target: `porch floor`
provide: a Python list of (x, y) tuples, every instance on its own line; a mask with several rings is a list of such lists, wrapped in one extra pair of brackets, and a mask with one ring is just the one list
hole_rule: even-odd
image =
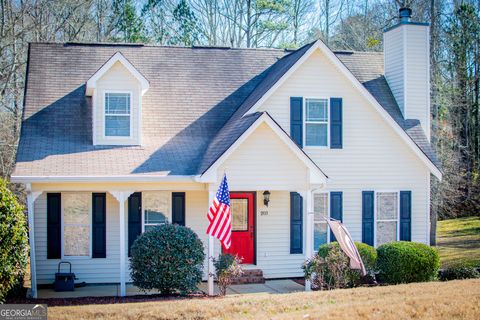
[[(232, 285), (227, 291), (227, 295), (244, 294), (265, 293), (276, 294), (289, 293), (293, 292), (304, 291), (304, 286), (288, 279), (283, 279), (281, 280), (268, 280), (263, 284), (252, 284)], [(53, 298), (69, 298), (92, 297), (99, 297), (118, 296), (120, 291), (120, 286), (113, 284), (111, 285), (93, 285), (77, 288), (73, 291), (69, 292), (56, 292), (52, 289), (38, 289), (38, 298), (44, 299)], [(159, 293), (156, 291), (151, 291), (147, 293), (142, 292), (139, 288), (127, 283), (126, 292), (127, 290), (127, 296), (131, 296), (149, 294), (154, 294)], [(204, 292), (207, 292), (207, 282), (203, 282), (199, 285), (199, 289)], [(218, 294), (218, 289), (215, 284), (215, 293)]]

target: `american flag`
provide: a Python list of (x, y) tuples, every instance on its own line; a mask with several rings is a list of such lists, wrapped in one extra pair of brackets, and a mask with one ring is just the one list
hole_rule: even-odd
[(209, 225), (207, 229), (207, 234), (219, 239), (226, 249), (230, 248), (231, 242), (231, 220), (230, 197), (226, 175), (224, 175), (222, 182), (220, 185), (212, 204), (209, 209), (208, 215)]

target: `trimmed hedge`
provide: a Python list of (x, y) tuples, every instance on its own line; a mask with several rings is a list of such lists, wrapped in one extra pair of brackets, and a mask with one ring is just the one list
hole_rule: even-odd
[(427, 245), (421, 243), (402, 241), (397, 242), (392, 242), (382, 245), (377, 248), (378, 259), (377, 260), (377, 265), (379, 273), (379, 279), (385, 283), (392, 284), (418, 282), (436, 280), (440, 264), (438, 252), (433, 248)]
[(28, 251), (29, 249), (27, 231), (28, 226), (23, 209), (12, 192), (8, 189), (7, 184), (4, 180), (0, 178), (0, 271), (0, 302), (3, 302), (8, 292), (12, 289), (23, 285), (23, 278), (28, 260)]
[(470, 266), (459, 265), (446, 268), (440, 272), (440, 280), (443, 281), (453, 280), (460, 279), (465, 279), (480, 278), (480, 272), (475, 268)]
[(203, 264), (205, 256), (202, 241), (198, 238), (197, 234), (190, 229), (186, 227), (173, 224), (165, 224), (148, 231), (139, 236), (132, 245), (131, 250), (131, 275), (134, 285), (144, 290), (158, 289), (162, 294), (170, 294), (177, 293), (186, 294), (195, 291), (202, 278)]

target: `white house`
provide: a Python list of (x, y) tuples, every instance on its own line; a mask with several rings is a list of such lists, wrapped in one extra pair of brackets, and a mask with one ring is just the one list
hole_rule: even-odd
[[(232, 251), (242, 256), (246, 268), (261, 269), (266, 279), (302, 276), (301, 263), (322, 244), (333, 239), (322, 217), (329, 216), (343, 221), (355, 240), (376, 246), (393, 240), (408, 240), (429, 243), (430, 175), (441, 179), (440, 165), (430, 144), (429, 95), (429, 24), (410, 22), (408, 12), (402, 11), (405, 15), (397, 25), (384, 32), (385, 53), (332, 51), (319, 40), (294, 51), (267, 49), (241, 49), (206, 47), (187, 48), (121, 44), (31, 43), (29, 49), (23, 123), (16, 165), (12, 181), (26, 184), (30, 232), (32, 292), (35, 297), (38, 285), (51, 284), (59, 261), (70, 261), (79, 280), (89, 283), (120, 283), (122, 296), (129, 281), (129, 247), (140, 233), (166, 221), (191, 227), (207, 245), (207, 209), (225, 172), (229, 180), (233, 217)], [(215, 255), (223, 249), (215, 241)]]

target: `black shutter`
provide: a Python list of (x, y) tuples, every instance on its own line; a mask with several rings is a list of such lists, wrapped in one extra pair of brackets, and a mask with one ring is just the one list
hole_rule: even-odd
[(185, 226), (185, 193), (183, 192), (173, 192), (172, 195), (172, 223), (180, 225)]
[(303, 230), (303, 199), (299, 193), (295, 192), (291, 192), (290, 195), (291, 218), (290, 225), (290, 253), (292, 254), (303, 253), (303, 236), (302, 238)]
[(47, 196), (47, 259), (61, 259), (61, 193), (48, 193)]
[(141, 193), (137, 192), (132, 194), (128, 199), (128, 256), (130, 256), (130, 249), (133, 243), (142, 232), (142, 210), (141, 197)]
[[(330, 192), (330, 217), (337, 220), (342, 221), (343, 221), (343, 196), (342, 192)], [(336, 241), (336, 239), (332, 231), (330, 231), (330, 240), (331, 242)]]
[(303, 146), (303, 97), (291, 97), (290, 100), (290, 123), (291, 121), (290, 135), (293, 140), (301, 149)]
[(363, 191), (362, 194), (362, 242), (372, 246), (374, 245), (374, 191)]
[(92, 196), (92, 258), (106, 258), (106, 193), (93, 193)]
[(330, 101), (330, 149), (341, 149), (343, 145), (342, 122), (342, 98), (331, 98)]
[(411, 191), (400, 191), (400, 240), (411, 241)]

